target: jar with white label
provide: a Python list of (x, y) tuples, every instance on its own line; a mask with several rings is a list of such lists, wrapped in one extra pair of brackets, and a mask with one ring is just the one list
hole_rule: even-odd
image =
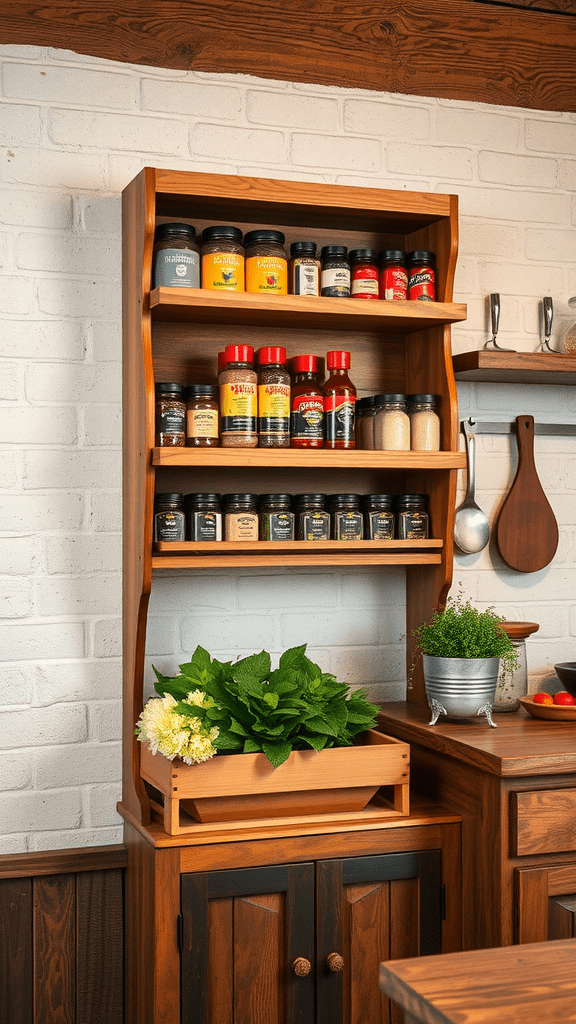
[(153, 287), (175, 287), (200, 288), (200, 250), (196, 240), (195, 227), (185, 223), (165, 223), (157, 226), (155, 233), (153, 255)]
[(386, 393), (375, 396), (374, 433), (374, 450), (410, 451), (410, 420), (406, 410), (406, 395), (398, 393)]
[(259, 541), (259, 520), (257, 508), (257, 495), (250, 493), (232, 493), (224, 496), (224, 533), (226, 541)]

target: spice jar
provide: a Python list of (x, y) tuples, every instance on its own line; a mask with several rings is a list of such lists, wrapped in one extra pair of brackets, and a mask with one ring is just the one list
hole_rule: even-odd
[(291, 409), (290, 418), (291, 446), (295, 448), (322, 448), (324, 444), (324, 404), (323, 391), (318, 378), (318, 357), (314, 355), (301, 355), (293, 358), (294, 382), (291, 389)]
[(347, 247), (338, 245), (327, 245), (322, 248), (321, 253), (322, 262), (321, 277), (321, 295), (329, 297), (350, 297), (350, 267), (347, 255)]
[(226, 447), (256, 447), (258, 443), (257, 424), (257, 375), (253, 368), (254, 349), (247, 345), (228, 345), (225, 349), (226, 367), (219, 375), (221, 426), (221, 446)]
[(291, 496), (287, 494), (264, 494), (260, 496), (259, 513), (259, 532), (260, 540), (279, 541), (294, 541), (294, 534), (295, 516), (291, 509)]
[(360, 500), (357, 494), (336, 494), (331, 497), (330, 505), (332, 536), (333, 540), (358, 541), (363, 539), (363, 516), (360, 510)]
[(195, 447), (214, 447), (219, 445), (219, 390), (217, 386), (206, 384), (188, 385), (184, 391), (184, 398), (186, 402), (186, 446)]
[(376, 409), (374, 419), (374, 446), (375, 450), (404, 451), (410, 450), (410, 420), (406, 410), (406, 395), (397, 393), (385, 393), (375, 397)]
[(185, 431), (186, 407), (183, 396), (184, 392), (182, 385), (175, 383), (156, 383), (155, 388), (155, 446), (185, 446)]
[(249, 493), (232, 493), (224, 496), (224, 533), (226, 541), (257, 541), (259, 536), (259, 522), (257, 508), (257, 495)]
[(399, 539), (427, 539), (429, 535), (428, 496), (421, 494), (404, 494), (397, 497), (397, 527)]
[(176, 492), (155, 493), (154, 506), (154, 541), (185, 541), (185, 533), (184, 495)]
[(308, 541), (328, 541), (330, 537), (330, 515), (326, 509), (326, 495), (319, 493), (305, 493), (296, 496), (296, 513), (297, 539)]
[(406, 266), (406, 253), (401, 250), (383, 250), (378, 256), (379, 268), (379, 298), (386, 300), (407, 300), (408, 277)]
[(364, 450), (374, 450), (374, 417), (376, 409), (375, 402), (375, 396), (366, 396), (357, 401), (356, 406), (356, 425), (355, 434), (356, 448)]
[(188, 539), (192, 541), (222, 541), (222, 516), (219, 495), (214, 493), (194, 493), (186, 496), (185, 507)]
[(244, 240), (246, 265), (246, 292), (269, 294), (267, 293), (287, 294), (288, 274), (287, 270), (288, 264), (284, 246), (285, 238), (284, 233), (274, 230), (254, 230), (246, 234)]
[(416, 394), (407, 396), (410, 422), (411, 449), (421, 451), (436, 451), (440, 449), (440, 420), (436, 410), (436, 396), (432, 394)]
[(202, 288), (210, 290), (225, 291), (244, 291), (245, 285), (245, 252), (242, 243), (242, 232), (238, 227), (223, 225), (216, 225), (204, 229), (202, 233), (201, 264), (201, 272)]
[(357, 249), (350, 251), (349, 256), (351, 275), (350, 293), (352, 298), (378, 299), (379, 293), (377, 254), (374, 249)]
[(317, 247), (315, 242), (307, 241), (296, 241), (291, 244), (290, 251), (289, 276), (289, 289), (291, 294), (298, 295), (318, 296), (320, 292), (320, 277), (321, 263), (316, 254)]
[(177, 287), (200, 288), (200, 252), (194, 227), (185, 223), (164, 223), (156, 227), (153, 252), (153, 287)]
[(355, 414), (356, 390), (347, 373), (352, 361), (348, 351), (331, 351), (327, 353), (326, 360), (329, 376), (323, 387), (324, 399), (326, 449), (355, 449)]
[(408, 296), (409, 300), (428, 301), (435, 301), (435, 284), (434, 253), (424, 250), (418, 250), (407, 253), (408, 274)]
[(286, 448), (290, 446), (290, 375), (286, 367), (286, 348), (279, 346), (268, 346), (260, 349), (257, 354), (258, 374), (258, 446), (262, 448)]
[(364, 496), (362, 504), (364, 512), (365, 538), (371, 540), (383, 540), (394, 539), (395, 531), (394, 496), (387, 494), (369, 494)]
[(528, 681), (526, 647), (526, 639), (540, 628), (538, 623), (520, 621), (502, 621), (501, 626), (507, 634), (518, 655), (518, 663), (511, 671), (502, 666), (499, 677), (492, 706), (492, 712), (515, 712), (521, 707), (519, 698), (527, 696), (528, 688)]

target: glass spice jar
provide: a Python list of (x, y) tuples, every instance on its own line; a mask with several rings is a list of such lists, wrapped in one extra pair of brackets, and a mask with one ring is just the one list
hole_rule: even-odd
[(384, 250), (379, 253), (378, 259), (379, 267), (379, 298), (386, 300), (407, 300), (408, 278), (406, 267), (406, 253), (401, 250)]
[(245, 291), (245, 252), (242, 242), (242, 231), (237, 227), (226, 225), (215, 225), (204, 229), (202, 233), (201, 264), (202, 289), (221, 291)]
[(224, 533), (226, 541), (257, 541), (259, 537), (259, 521), (257, 507), (257, 495), (250, 493), (232, 493), (224, 496)]
[(219, 390), (217, 386), (206, 384), (188, 385), (184, 391), (184, 397), (186, 404), (186, 446), (193, 447), (214, 447), (219, 445)]
[(434, 253), (426, 250), (418, 250), (407, 253), (408, 276), (408, 299), (420, 301), (435, 301), (436, 294), (435, 287)]
[(286, 367), (286, 349), (281, 346), (266, 346), (257, 351), (258, 376), (258, 447), (263, 448), (290, 448), (290, 374)]
[(375, 402), (375, 396), (365, 396), (356, 402), (356, 425), (355, 434), (356, 448), (364, 450), (374, 450), (374, 417), (376, 409)]
[(157, 226), (155, 233), (153, 252), (153, 287), (177, 287), (200, 288), (200, 251), (196, 239), (195, 227), (185, 223), (165, 223)]
[(440, 447), (440, 419), (436, 411), (436, 396), (432, 394), (414, 394), (407, 396), (410, 421), (410, 444), (412, 450), (423, 451), (438, 451)]
[(316, 254), (317, 246), (315, 242), (309, 241), (296, 241), (291, 244), (290, 251), (289, 274), (289, 289), (291, 294), (298, 295), (316, 296), (320, 295), (320, 277), (321, 263)]
[(355, 449), (355, 415), (356, 389), (347, 374), (351, 364), (351, 354), (346, 351), (330, 351), (325, 358), (329, 375), (323, 387), (324, 400), (326, 449)]
[(338, 245), (327, 245), (322, 248), (321, 253), (322, 262), (321, 277), (321, 295), (329, 297), (350, 297), (350, 266), (347, 255), (347, 247)]
[(341, 494), (333, 495), (330, 502), (331, 523), (332, 531), (332, 539), (339, 541), (359, 541), (363, 539), (363, 516), (360, 510), (360, 497), (356, 494)]
[(288, 264), (285, 247), (285, 236), (281, 231), (259, 229), (247, 233), (244, 239), (245, 249), (246, 291), (251, 293), (272, 294), (288, 294)]
[(295, 517), (291, 507), (291, 495), (279, 493), (261, 495), (259, 505), (259, 534), (260, 540), (275, 541), (294, 541)]
[(429, 533), (428, 496), (423, 494), (402, 494), (397, 497), (397, 527), (399, 539), (428, 539)]
[(406, 395), (399, 393), (384, 393), (375, 397), (374, 434), (374, 450), (405, 451), (410, 450), (410, 421), (406, 409)]
[(257, 419), (257, 375), (253, 368), (254, 348), (247, 345), (228, 345), (225, 349), (226, 366), (219, 376), (220, 393), (221, 435), (220, 439), (222, 447), (244, 447), (250, 448), (258, 446)]
[(155, 493), (154, 504), (154, 541), (185, 541), (185, 529), (184, 495), (177, 492)]
[(185, 446), (186, 405), (183, 398), (184, 391), (183, 386), (177, 383), (156, 383), (155, 388), (155, 445), (160, 447), (169, 446)]
[(521, 707), (519, 697), (526, 697), (528, 690), (528, 680), (526, 646), (526, 639), (540, 628), (537, 623), (521, 621), (502, 621), (501, 626), (507, 634), (518, 655), (518, 664), (511, 670), (502, 667), (500, 673), (491, 710), (497, 712), (515, 712)]
[(373, 299), (378, 299), (379, 293), (377, 254), (375, 250), (367, 248), (365, 249), (355, 249), (349, 252), (351, 279), (350, 293), (352, 298)]
[(296, 508), (296, 519), (297, 539), (307, 541), (328, 541), (330, 537), (330, 515), (326, 507), (327, 500), (326, 495), (319, 493), (305, 493), (297, 495), (295, 500)]
[(290, 418), (291, 448), (322, 448), (324, 444), (324, 406), (323, 389), (319, 382), (318, 369), (318, 356), (305, 354), (294, 357), (292, 361), (294, 380), (291, 390), (291, 409)]
[(362, 504), (364, 512), (365, 538), (371, 540), (383, 540), (394, 539), (395, 531), (394, 496), (389, 494), (368, 494), (364, 496)]
[(186, 496), (184, 505), (185, 509), (187, 526), (187, 536), (190, 541), (222, 541), (222, 515), (219, 495), (215, 493), (193, 493)]

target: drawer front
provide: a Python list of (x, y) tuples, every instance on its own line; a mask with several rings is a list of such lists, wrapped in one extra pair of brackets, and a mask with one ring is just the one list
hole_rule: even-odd
[(521, 856), (545, 853), (554, 853), (567, 852), (576, 850), (576, 789), (560, 789), (519, 792), (511, 793), (511, 850), (513, 855)]

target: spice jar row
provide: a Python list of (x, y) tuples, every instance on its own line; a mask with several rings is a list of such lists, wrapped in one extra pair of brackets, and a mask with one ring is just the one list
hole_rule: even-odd
[(408, 539), (425, 539), (429, 537), (428, 497), (422, 494), (336, 494), (308, 493), (293, 495), (285, 493), (256, 494), (250, 493), (194, 493), (185, 495), (175, 491), (155, 495), (154, 536), (155, 541), (256, 541), (260, 540), (283, 541), (303, 540), (310, 541), (346, 541)]
[(431, 394), (408, 395), (388, 393), (362, 398), (357, 404), (357, 391), (348, 374), (351, 362), (350, 352), (336, 350), (327, 353), (328, 379), (320, 383), (318, 356), (305, 354), (293, 358), (291, 375), (287, 367), (286, 349), (281, 346), (267, 346), (258, 350), (254, 360), (254, 349), (247, 345), (228, 345), (225, 350), (218, 385), (200, 384), (184, 387), (177, 383), (156, 383), (156, 446), (296, 448), (407, 450), (434, 451), (440, 448), (440, 420), (435, 410), (436, 398)]
[(369, 299), (435, 301), (435, 255), (427, 250), (404, 251), (397, 249), (349, 248), (343, 244), (323, 245), (318, 256), (316, 241), (300, 240), (292, 242), (288, 253), (285, 234), (279, 230), (259, 229), (244, 233), (234, 225), (216, 225), (204, 228), (198, 241), (195, 228), (187, 223), (171, 222), (158, 225), (155, 232), (153, 262), (153, 287), (173, 287), (200, 288), (217, 291), (241, 291), (264, 294), (286, 294)]

